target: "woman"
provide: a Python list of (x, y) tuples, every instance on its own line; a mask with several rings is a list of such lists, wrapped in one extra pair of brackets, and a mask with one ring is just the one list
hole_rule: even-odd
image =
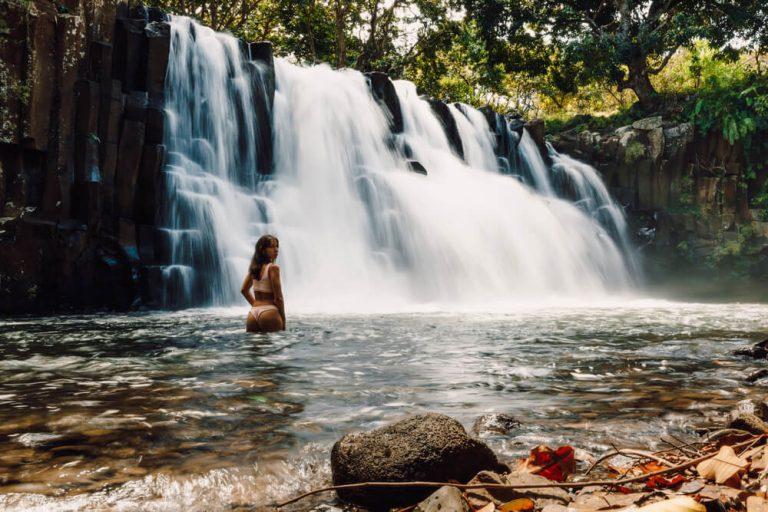
[(241, 292), (251, 306), (246, 322), (246, 331), (251, 332), (272, 332), (285, 329), (285, 314), (280, 273), (280, 269), (274, 262), (278, 255), (279, 242), (276, 237), (269, 235), (264, 235), (257, 241), (254, 254), (247, 274), (241, 288)]

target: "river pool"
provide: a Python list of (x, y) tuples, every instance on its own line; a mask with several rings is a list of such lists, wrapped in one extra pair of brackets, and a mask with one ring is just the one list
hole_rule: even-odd
[(454, 416), (469, 429), (476, 418), (487, 413), (508, 413), (522, 425), (508, 434), (483, 436), (504, 460), (523, 454), (538, 443), (569, 443), (594, 455), (609, 449), (611, 444), (642, 447), (661, 446), (662, 435), (690, 439), (697, 427), (718, 423), (729, 409), (764, 396), (765, 383), (746, 384), (744, 376), (764, 364), (730, 354), (736, 348), (768, 337), (768, 304), (686, 304), (657, 301), (631, 301), (609, 305), (512, 308), (494, 313), (425, 311), (420, 313), (347, 315), (309, 314), (291, 316), (287, 332), (269, 335), (245, 334), (242, 308), (0, 319), (0, 510), (227, 510), (259, 507), (329, 481), (330, 445), (346, 432), (372, 428), (411, 413), (434, 411)]

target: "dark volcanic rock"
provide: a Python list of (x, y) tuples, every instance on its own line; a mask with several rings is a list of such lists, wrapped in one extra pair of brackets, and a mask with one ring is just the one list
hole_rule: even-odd
[(402, 112), (399, 100), (394, 86), (392, 82), (386, 74), (382, 72), (368, 72), (366, 75), (373, 96), (388, 116), (392, 133), (402, 133), (404, 128)]
[[(506, 467), (500, 464), (494, 453), (483, 443), (468, 436), (461, 424), (452, 418), (438, 414), (431, 413), (412, 417), (366, 433), (347, 434), (333, 446), (331, 458), (334, 485), (371, 481), (385, 481), (396, 482), (420, 480), (435, 481), (455, 480), (465, 483), (481, 470), (506, 471)], [(343, 500), (376, 510), (418, 502), (430, 494), (430, 489), (403, 488), (396, 491), (389, 489), (352, 489), (339, 491), (338, 495)]]
[(768, 424), (755, 415), (748, 413), (741, 413), (729, 423), (728, 427), (730, 428), (742, 430), (750, 432), (754, 434), (768, 434)]
[(447, 105), (442, 101), (432, 98), (428, 98), (427, 100), (441, 123), (443, 127), (449, 142), (453, 150), (464, 160), (464, 152), (462, 140), (458, 132), (456, 121)]
[(477, 435), (486, 433), (497, 434), (507, 434), (511, 431), (520, 427), (521, 423), (514, 418), (506, 414), (486, 414), (476, 419), (472, 427), (472, 432)]
[(428, 173), (425, 167), (419, 162), (415, 160), (408, 160), (408, 164), (411, 171), (420, 174), (424, 175), (428, 175)]
[(750, 357), (756, 359), (764, 359), (768, 358), (768, 339), (767, 339), (748, 347), (738, 349), (733, 352), (734, 355), (738, 355)]
[(273, 143), (272, 139), (273, 123), (272, 111), (274, 102), (275, 88), (275, 75), (273, 51), (271, 42), (249, 42), (248, 47), (249, 54), (252, 61), (250, 70), (254, 86), (254, 107), (253, 114), (255, 118), (257, 146), (256, 150), (257, 160), (257, 173), (267, 175), (272, 173), (273, 153)]

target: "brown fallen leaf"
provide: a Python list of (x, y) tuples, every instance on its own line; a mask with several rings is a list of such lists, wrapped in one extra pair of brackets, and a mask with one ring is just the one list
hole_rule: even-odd
[(747, 512), (768, 512), (768, 500), (762, 497), (756, 496), (749, 496), (746, 501)]
[(475, 512), (494, 512), (495, 510), (495, 506), (493, 502), (490, 502)]
[(696, 501), (692, 498), (687, 496), (679, 496), (674, 498), (657, 502), (634, 509), (637, 512), (706, 512), (706, 507)]
[(498, 512), (519, 512), (530, 511), (534, 510), (535, 506), (533, 501), (529, 498), (519, 498), (505, 503), (498, 507)]
[(723, 446), (715, 457), (701, 462), (696, 468), (700, 476), (706, 479), (714, 481), (719, 484), (723, 484), (746, 470), (749, 464), (747, 460), (739, 457), (735, 453), (732, 447), (728, 446)]

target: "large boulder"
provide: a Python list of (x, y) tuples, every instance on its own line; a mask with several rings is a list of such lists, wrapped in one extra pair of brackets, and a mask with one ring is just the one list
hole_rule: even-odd
[[(445, 482), (452, 480), (467, 482), (481, 470), (506, 471), (506, 467), (500, 463), (489, 447), (480, 441), (470, 437), (459, 422), (445, 415), (430, 413), (408, 418), (370, 432), (347, 434), (332, 447), (331, 464), (334, 485), (376, 481), (394, 482), (423, 481)], [(429, 495), (432, 490), (428, 488), (404, 488), (395, 490), (366, 488), (339, 490), (339, 499), (376, 510), (416, 503)]]

